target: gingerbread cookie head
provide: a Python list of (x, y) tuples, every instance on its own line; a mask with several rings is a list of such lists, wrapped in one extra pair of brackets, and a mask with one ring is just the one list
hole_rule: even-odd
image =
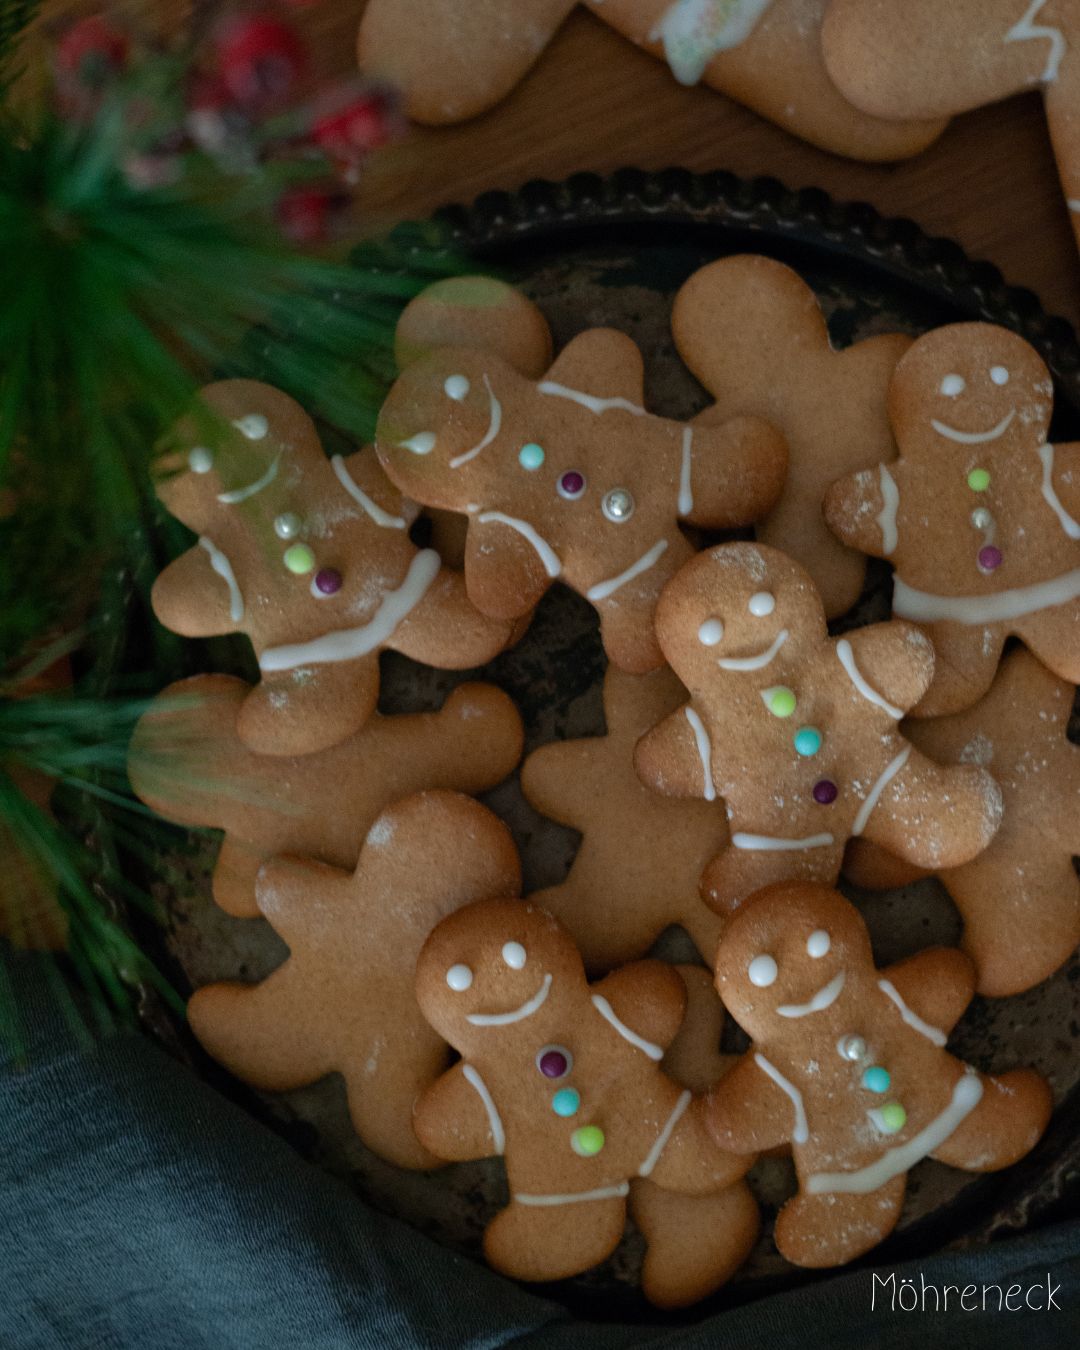
[(408, 304), (400, 316), (395, 332), (395, 357), (400, 370), (441, 348), (461, 347), (496, 352), (515, 369), (532, 378), (539, 378), (552, 359), (552, 336), (542, 312), (522, 292), (495, 278), (480, 275), (445, 278), (427, 287)]

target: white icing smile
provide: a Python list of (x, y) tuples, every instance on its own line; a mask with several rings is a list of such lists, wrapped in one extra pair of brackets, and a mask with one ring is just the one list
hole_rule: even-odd
[(489, 379), (486, 374), (482, 377), (489, 397), (489, 424), (484, 436), (475, 446), (463, 453), (451, 458), (449, 466), (455, 469), (479, 455), (497, 436), (501, 428), (502, 416), (502, 408), (492, 389)]
[(816, 993), (812, 997), (807, 1003), (799, 1005), (782, 1005), (776, 1008), (777, 1015), (792, 1019), (804, 1017), (827, 1009), (837, 1000), (845, 985), (845, 972), (841, 970), (833, 979)]
[(717, 664), (723, 669), (731, 671), (754, 671), (759, 670), (769, 665), (783, 646), (789, 635), (789, 630), (783, 628), (777, 635), (772, 644), (764, 651), (755, 656), (742, 658), (719, 658)]
[(552, 975), (546, 974), (538, 992), (518, 1008), (510, 1012), (494, 1014), (468, 1014), (466, 1020), (475, 1026), (500, 1026), (512, 1024), (525, 1019), (534, 1014), (547, 999), (552, 983)]
[(932, 428), (940, 435), (957, 443), (968, 445), (984, 444), (1000, 438), (1009, 428), (1016, 416), (1016, 410), (1013, 409), (994, 427), (987, 431), (978, 433), (961, 431), (935, 419), (931, 421)]

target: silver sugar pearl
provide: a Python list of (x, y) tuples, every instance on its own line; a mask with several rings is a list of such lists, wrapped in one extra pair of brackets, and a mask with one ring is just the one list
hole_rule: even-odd
[(300, 520), (294, 513), (285, 513), (277, 517), (274, 521), (274, 530), (279, 538), (285, 540), (294, 538), (300, 531)]
[(866, 1056), (867, 1050), (866, 1042), (862, 1037), (855, 1035), (848, 1035), (841, 1038), (837, 1045), (837, 1050), (842, 1058), (854, 1063), (860, 1061)]
[(635, 506), (634, 498), (629, 490), (620, 487), (611, 490), (603, 497), (601, 505), (603, 513), (607, 519), (615, 523), (621, 523), (629, 518), (633, 513)]

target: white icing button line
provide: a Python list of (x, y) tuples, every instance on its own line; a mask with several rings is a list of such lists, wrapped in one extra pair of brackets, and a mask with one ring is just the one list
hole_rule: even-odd
[(1014, 420), (1016, 413), (1014, 409), (994, 427), (985, 432), (977, 433), (965, 432), (950, 426), (935, 419), (930, 420), (934, 430), (944, 437), (959, 444), (972, 445), (978, 445), (988, 443), (998, 439), (1004, 434)]
[(899, 578), (894, 578), (893, 610), (896, 616), (924, 622), (949, 621), (972, 626), (1008, 621), (1073, 601), (1080, 595), (1080, 566), (1058, 577), (1025, 587), (1008, 589), (985, 596), (939, 596), (910, 587)]
[(552, 974), (546, 974), (537, 993), (518, 1008), (509, 1012), (494, 1014), (468, 1014), (466, 1019), (470, 1024), (484, 1027), (509, 1025), (525, 1019), (535, 1013), (547, 999), (552, 983)]
[(731, 842), (734, 847), (748, 851), (794, 851), (809, 848), (829, 846), (835, 842), (831, 833), (822, 833), (798, 839), (786, 839), (777, 837), (737, 832), (732, 835)]
[(893, 553), (898, 543), (897, 514), (899, 503), (899, 490), (891, 473), (886, 465), (882, 463), (879, 470), (880, 489), (884, 505), (882, 510), (875, 518), (881, 530), (883, 552), (887, 557)]
[(455, 469), (479, 455), (496, 437), (501, 429), (502, 411), (501, 404), (494, 394), (488, 377), (485, 373), (483, 378), (489, 397), (489, 426), (482, 440), (471, 449), (450, 459), (449, 466)]
[(377, 525), (387, 528), (404, 529), (407, 523), (404, 518), (391, 515), (382, 508), (359, 487), (352, 478), (341, 455), (334, 455), (331, 459), (332, 468), (341, 485)]
[(653, 1060), (658, 1061), (663, 1058), (663, 1049), (640, 1036), (622, 1022), (615, 1013), (610, 1004), (602, 995), (592, 995), (592, 1002), (599, 1012), (622, 1037), (637, 1048), (641, 1050)]
[(1080, 539), (1080, 524), (1065, 509), (1053, 485), (1053, 475), (1055, 452), (1053, 445), (1044, 442), (1039, 448), (1038, 452), (1043, 466), (1042, 495), (1053, 510), (1067, 536), (1071, 539)]
[(786, 641), (789, 635), (789, 630), (782, 628), (768, 649), (756, 656), (744, 658), (720, 658), (717, 663), (721, 669), (743, 672), (760, 670), (768, 666), (778, 653)]
[(652, 1173), (678, 1122), (681, 1118), (694, 1095), (688, 1090), (684, 1090), (646, 1158), (639, 1169), (638, 1176), (647, 1177)]
[(568, 1194), (552, 1194), (548, 1195), (519, 1193), (513, 1194), (513, 1201), (529, 1206), (552, 1206), (615, 1198), (625, 1197), (629, 1191), (629, 1183), (625, 1181), (614, 1185), (583, 1192)]
[(1033, 22), (1046, 4), (1046, 0), (1032, 0), (1030, 7), (1021, 19), (1005, 35), (1004, 42), (1045, 39), (1050, 43), (1046, 66), (1041, 77), (1041, 82), (1048, 83), (1055, 81), (1058, 75), (1061, 62), (1066, 52), (1066, 40), (1060, 28), (1044, 25), (1037, 25)]
[(612, 410), (621, 410), (636, 416), (645, 416), (645, 409), (621, 397), (605, 398), (593, 396), (552, 381), (543, 381), (537, 387), (539, 393), (550, 396), (560, 397), (574, 401), (597, 415)]
[(861, 835), (879, 799), (887, 785), (903, 768), (909, 759), (912, 747), (906, 746), (887, 766), (874, 785), (859, 809), (852, 828), (852, 837)]
[(198, 544), (209, 554), (212, 570), (226, 582), (230, 598), (230, 618), (234, 624), (241, 622), (244, 615), (244, 600), (229, 559), (209, 538), (201, 536)]
[(831, 981), (813, 995), (807, 1003), (799, 1005), (782, 1005), (777, 1007), (776, 1014), (790, 1019), (801, 1018), (826, 1009), (836, 1001), (844, 987), (846, 977), (844, 971), (840, 971)]
[(239, 503), (259, 493), (276, 478), (280, 458), (280, 454), (274, 458), (264, 474), (258, 479), (247, 486), (218, 494), (217, 500), (224, 504), (230, 505)]
[(463, 1075), (476, 1091), (485, 1107), (496, 1153), (501, 1156), (505, 1151), (505, 1133), (499, 1112), (489, 1090), (477, 1070), (469, 1064), (464, 1064)]
[(304, 643), (267, 648), (259, 659), (260, 668), (267, 672), (286, 670), (309, 663), (327, 663), (351, 660), (367, 654), (386, 642), (400, 623), (421, 600), (440, 570), (441, 560), (433, 549), (419, 551), (412, 561), (402, 584), (397, 590), (386, 592), (375, 614), (369, 622), (354, 628), (336, 631)]
[(684, 714), (694, 733), (698, 754), (702, 764), (704, 784), (704, 799), (708, 801), (716, 800), (716, 793), (712, 778), (711, 757), (711, 741), (698, 712), (688, 705), (684, 709)]
[(839, 1193), (867, 1193), (878, 1189), (900, 1174), (906, 1172), (944, 1143), (978, 1104), (983, 1095), (983, 1085), (977, 1074), (969, 1069), (963, 1073), (954, 1088), (949, 1106), (908, 1142), (888, 1150), (874, 1163), (850, 1173), (817, 1173), (808, 1177), (804, 1188), (808, 1194)]
[(693, 510), (692, 479), (692, 427), (685, 427), (683, 431), (680, 482), (677, 506), (679, 515), (684, 518)]
[(667, 549), (669, 542), (665, 539), (661, 539), (641, 557), (623, 572), (614, 577), (591, 586), (586, 593), (586, 598), (593, 602), (597, 602), (607, 598), (632, 579), (653, 567)]
[(557, 554), (535, 529), (527, 522), (497, 511), (489, 511), (476, 516), (479, 523), (497, 523), (505, 525), (519, 533), (533, 546), (541, 560), (548, 576), (554, 579), (560, 575), (562, 566)]
[(904, 1022), (939, 1047), (944, 1047), (947, 1040), (946, 1033), (927, 1023), (909, 1008), (894, 985), (886, 979), (882, 979), (878, 981), (879, 987), (895, 1005), (898, 1009)]
[(894, 719), (901, 719), (903, 711), (891, 704), (868, 683), (857, 667), (851, 645), (845, 637), (837, 642), (836, 650), (839, 660), (852, 683), (859, 693), (868, 701), (884, 710)]
[(755, 1052), (754, 1060), (767, 1075), (791, 1100), (794, 1110), (794, 1127), (791, 1140), (796, 1143), (806, 1143), (809, 1137), (808, 1124), (802, 1095), (798, 1088), (779, 1072), (777, 1068), (759, 1052)]

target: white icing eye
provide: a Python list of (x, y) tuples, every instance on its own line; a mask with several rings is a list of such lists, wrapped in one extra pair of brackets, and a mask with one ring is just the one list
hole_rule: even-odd
[(213, 456), (211, 451), (205, 447), (196, 446), (189, 452), (188, 463), (191, 470), (198, 474), (205, 474), (211, 470), (213, 463)]
[(448, 377), (444, 384), (444, 391), (450, 399), (460, 402), (466, 398), (470, 389), (470, 382), (464, 375), (455, 374)]
[(759, 955), (750, 962), (747, 971), (749, 980), (755, 987), (764, 988), (772, 985), (778, 976), (778, 969), (776, 961), (770, 955)]
[(502, 949), (502, 957), (506, 965), (512, 969), (519, 970), (523, 968), (526, 963), (527, 955), (523, 945), (515, 941), (505, 943)]
[(959, 374), (948, 374), (943, 378), (940, 388), (941, 395), (952, 398), (957, 397), (966, 390), (966, 381)]
[(434, 449), (436, 441), (434, 433), (424, 431), (417, 434), (399, 443), (402, 448), (406, 448), (418, 455), (427, 455)]
[(755, 617), (767, 617), (773, 613), (776, 604), (774, 596), (767, 592), (758, 592), (751, 597), (748, 603), (748, 611)]
[(816, 959), (824, 957), (829, 951), (831, 947), (831, 940), (828, 932), (821, 930), (816, 930), (809, 937), (807, 941), (807, 952), (810, 957)]
[(998, 386), (1004, 386), (1009, 382), (1010, 376), (1008, 369), (999, 365), (990, 368), (990, 377), (992, 382)]
[(268, 422), (265, 416), (252, 413), (235, 420), (233, 424), (245, 437), (251, 440), (261, 440), (268, 434)]
[(721, 620), (713, 618), (703, 622), (698, 631), (699, 641), (706, 646), (715, 646), (722, 640), (724, 633), (724, 626)]
[(446, 978), (447, 985), (455, 992), (463, 992), (468, 990), (473, 982), (473, 972), (466, 964), (455, 964), (447, 971)]

